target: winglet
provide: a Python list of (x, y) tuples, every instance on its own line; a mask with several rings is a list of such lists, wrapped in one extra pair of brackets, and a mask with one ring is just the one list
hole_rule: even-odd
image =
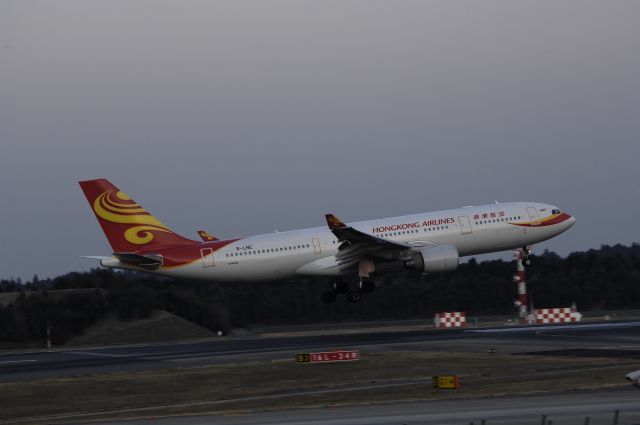
[(197, 232), (201, 239), (205, 242), (215, 241), (219, 239), (203, 230), (198, 230)]
[(327, 223), (328, 226), (330, 230), (345, 228), (347, 228), (347, 225), (345, 224), (333, 214), (326, 214), (325, 216)]

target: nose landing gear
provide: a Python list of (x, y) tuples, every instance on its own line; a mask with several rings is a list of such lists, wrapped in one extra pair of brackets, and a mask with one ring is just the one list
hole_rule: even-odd
[(532, 251), (532, 247), (533, 246), (529, 245), (522, 248), (522, 255), (521, 264), (526, 268), (531, 266), (532, 264), (532, 257), (531, 259)]

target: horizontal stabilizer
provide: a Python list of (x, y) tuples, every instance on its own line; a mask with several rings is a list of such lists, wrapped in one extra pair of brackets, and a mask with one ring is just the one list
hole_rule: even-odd
[(81, 256), (81, 258), (86, 259), (96, 260), (101, 261), (109, 260), (113, 258), (114, 257), (108, 256)]
[(162, 257), (157, 255), (142, 255), (131, 253), (116, 253), (112, 254), (121, 262), (137, 266), (147, 270), (156, 270), (162, 266)]

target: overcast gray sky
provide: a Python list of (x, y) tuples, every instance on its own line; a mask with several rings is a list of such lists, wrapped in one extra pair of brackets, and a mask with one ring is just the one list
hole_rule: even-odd
[(578, 223), (569, 232), (536, 248), (566, 253), (607, 244), (639, 242), (640, 66), (640, 1), (374, 1), (276, 1), (62, 0), (56, 1), (0, 0), (0, 277), (51, 276), (96, 265), (78, 257), (111, 252), (76, 181), (105, 176), (176, 231), (192, 237), (203, 227), (222, 238), (323, 225), (326, 211), (350, 221), (500, 201), (526, 200), (553, 203), (575, 215)]

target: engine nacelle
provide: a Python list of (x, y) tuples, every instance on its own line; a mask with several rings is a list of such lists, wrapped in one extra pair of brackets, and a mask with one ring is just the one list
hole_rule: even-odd
[(640, 370), (636, 370), (638, 371), (631, 372), (626, 375), (626, 378), (630, 381), (635, 385), (639, 387), (640, 387)]
[(420, 248), (419, 252), (415, 252), (410, 260), (405, 262), (405, 267), (427, 273), (436, 273), (456, 270), (459, 263), (459, 255), (457, 250), (454, 246), (448, 245), (436, 245), (434, 246), (427, 246)]

